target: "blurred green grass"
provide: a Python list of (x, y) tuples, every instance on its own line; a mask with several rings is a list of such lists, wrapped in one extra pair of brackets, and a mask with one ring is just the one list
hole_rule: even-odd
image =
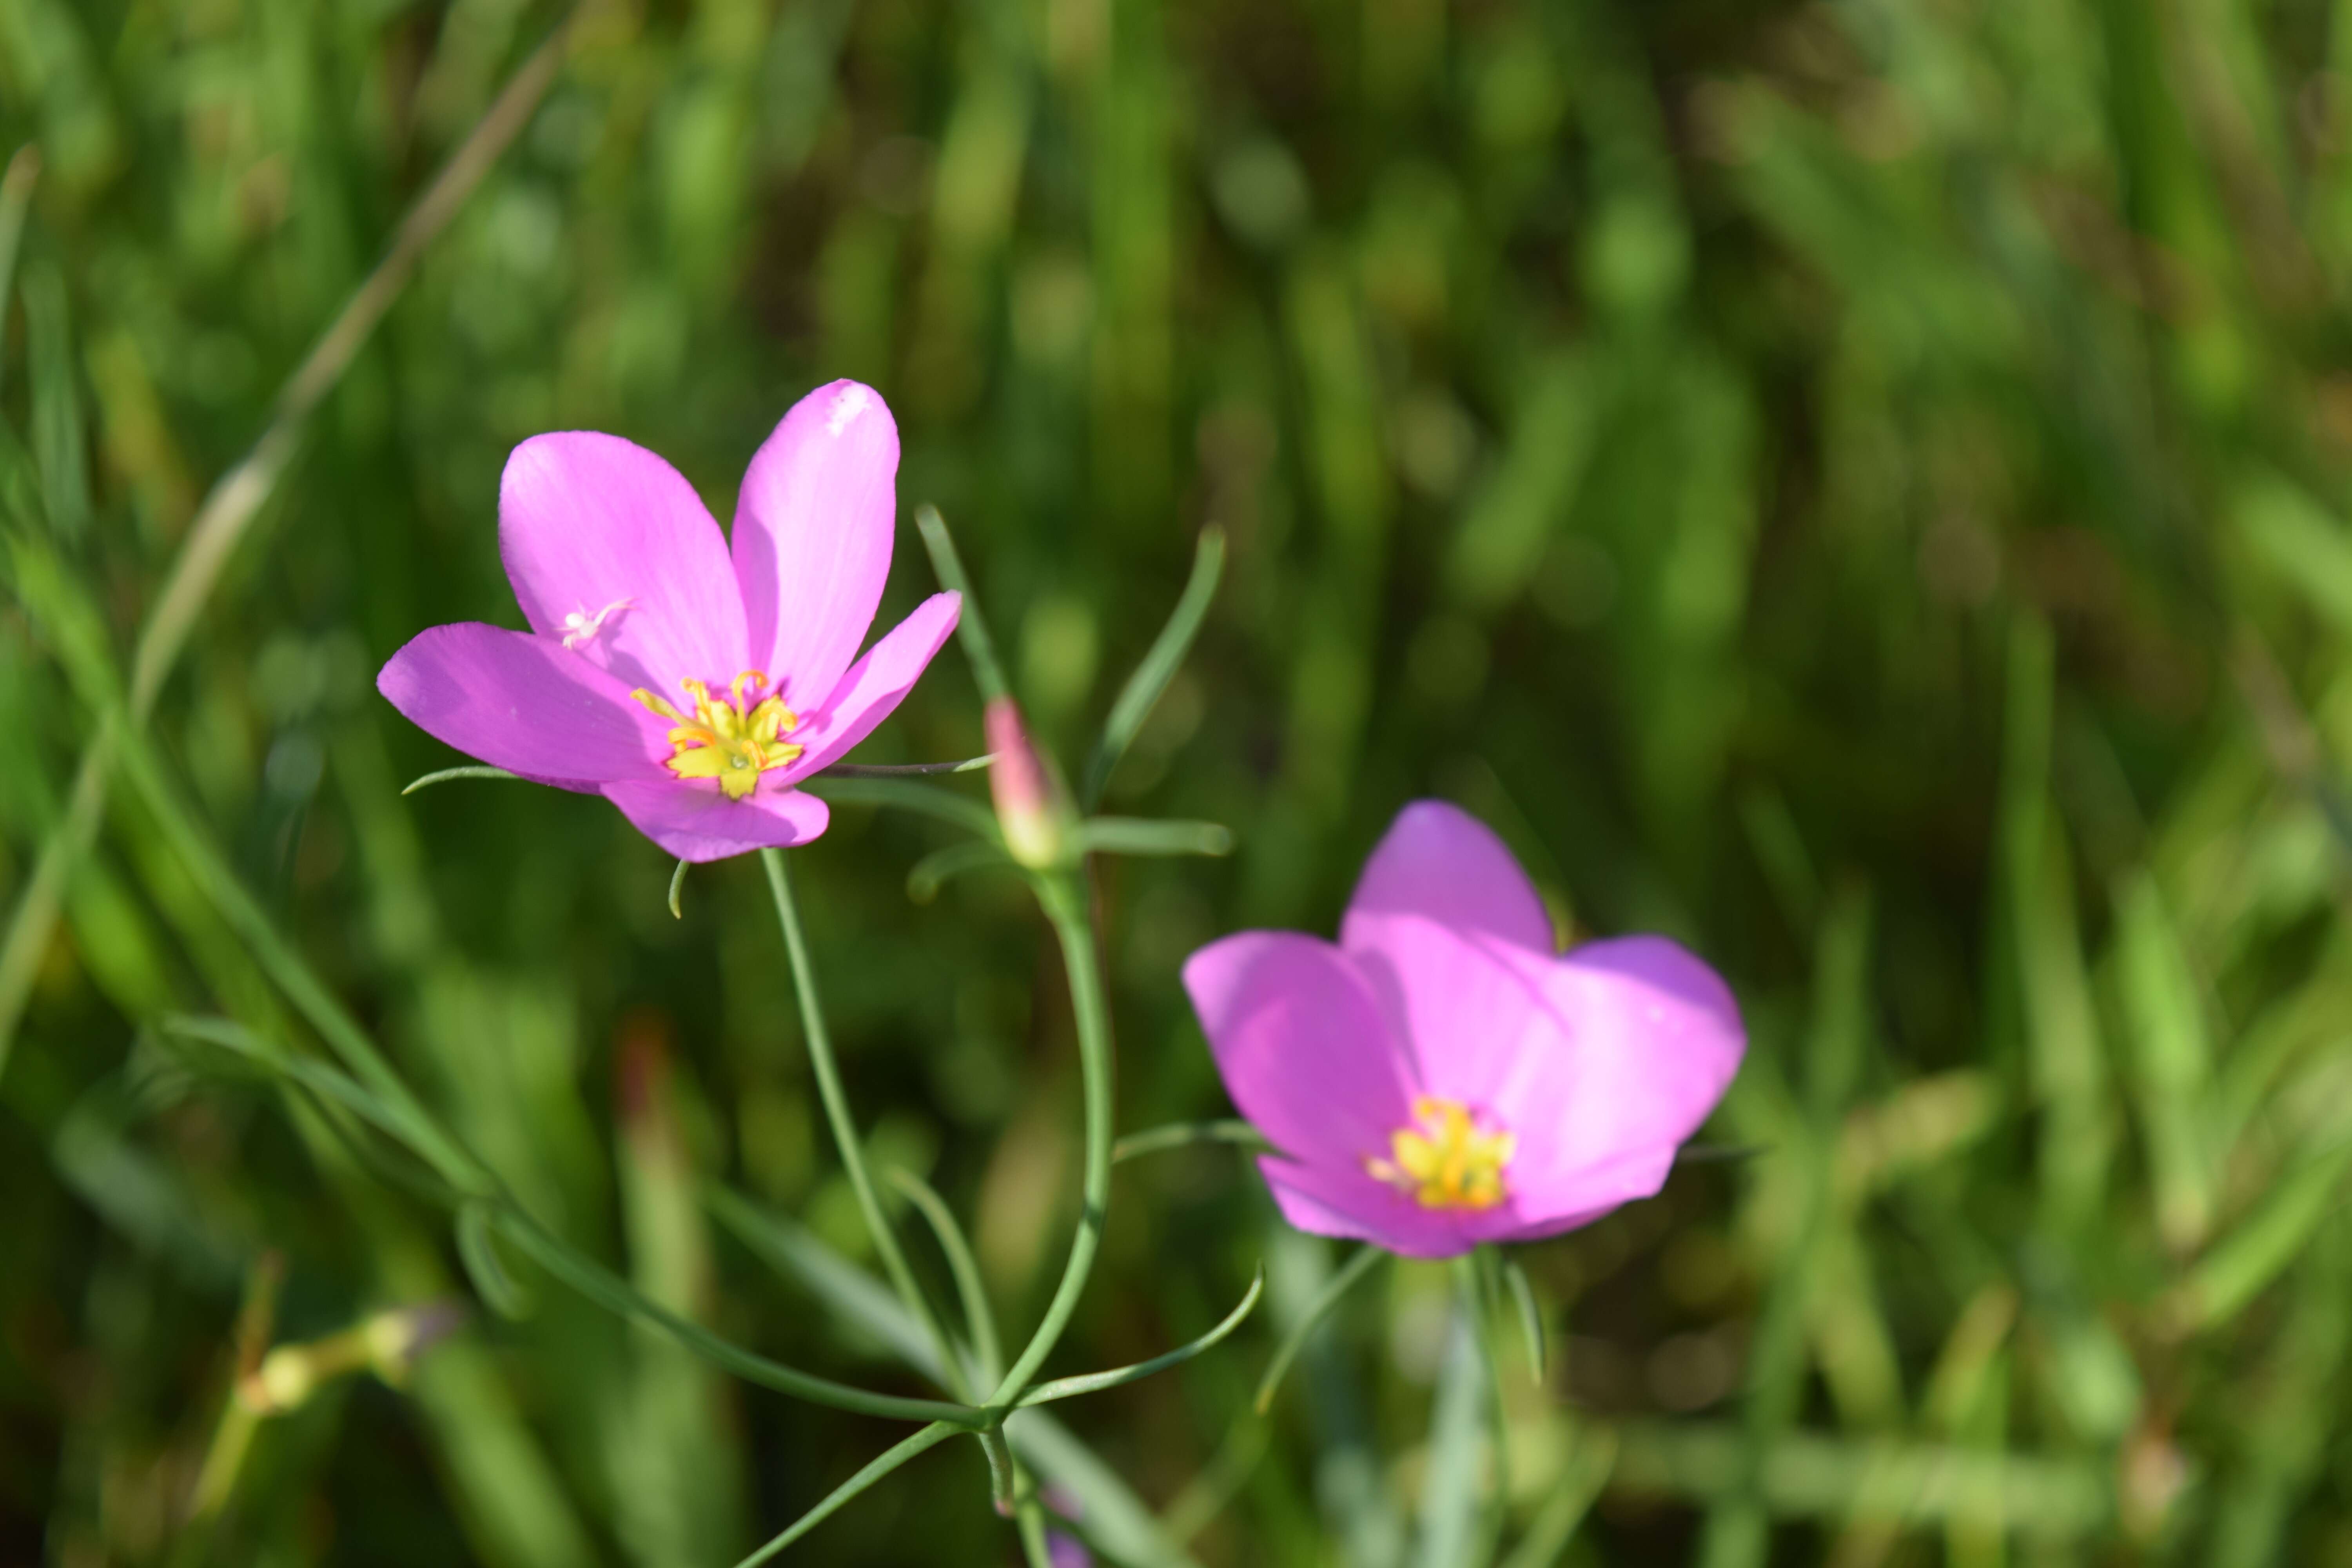
[[(902, 500), (936, 500), (957, 531), (1033, 717), (1072, 764), (1181, 587), (1200, 524), (1224, 527), (1232, 559), (1201, 644), (1109, 787), (1113, 809), (1227, 822), (1232, 860), (1110, 862), (1105, 904), (1123, 1047), (1122, 1127), (1225, 1113), (1173, 972), (1199, 942), (1243, 923), (1329, 927), (1360, 857), (1403, 798), (1445, 794), (1496, 824), (1578, 933), (1667, 930), (1726, 969), (1756, 1038), (1717, 1135), (1763, 1151), (1525, 1258), (1566, 1353), (1510, 1407), (1518, 1519), (1601, 1484), (1567, 1563), (2331, 1562), (2352, 1551), (2345, 1399), (2352, 962), (2343, 933), (2352, 713), (2350, 16), (2333, 5), (1575, 3), (677, 0), (588, 8), (551, 89), (323, 403), (160, 694), (152, 735), (237, 871), (435, 1107), (551, 1226), (663, 1302), (793, 1362), (872, 1381), (878, 1351), (700, 1219), (691, 1184), (723, 1177), (856, 1253), (857, 1213), (824, 1143), (763, 888), (747, 866), (696, 873), (672, 921), (665, 861), (600, 802), (491, 784), (395, 793), (449, 758), (373, 697), (373, 669), (424, 625), (513, 616), (491, 532), (505, 451), (542, 428), (609, 428), (675, 459), (724, 516), (746, 458), (793, 397), (843, 374), (881, 387), (902, 422)], [(0, 616), (0, 886), (21, 895), (94, 727), (85, 672), (129, 656), (204, 494), (265, 428), (278, 386), (389, 244), (402, 213), (561, 13), (528, 0), (14, 0), (0, 8), (0, 143), (42, 158), (0, 338), (0, 509), (12, 565)], [(133, 792), (114, 791), (0, 1082), (0, 1561), (163, 1563), (228, 1384), (242, 1283), (270, 1247), (288, 1259), (277, 1335), (315, 1341), (377, 1309), (464, 1289), (446, 1216), (354, 1163), (296, 1100), (191, 1072), (148, 1031), (167, 1013), (223, 1013), (283, 1038), (301, 1029)], [(531, 1317), (480, 1315), (398, 1391), (350, 1381), (262, 1431), (215, 1543), (225, 1561), (725, 1563), (891, 1442), (898, 1429), (730, 1384), (513, 1260)], [(1043, 931), (1009, 879), (973, 875), (919, 906), (903, 890), (931, 827), (850, 807), (801, 866), (817, 963), (877, 1159), (925, 1173), (968, 1219), (1000, 1312), (1026, 1324), (1048, 1289), (1076, 1187), (1076, 1053)], [(1125, 1166), (1106, 1259), (1057, 1372), (1136, 1361), (1208, 1327), (1268, 1259), (1275, 1316), (1180, 1372), (1065, 1412), (1151, 1503), (1189, 1506), (1277, 1336), (1335, 1258), (1284, 1233), (1229, 1150)], [(1402, 1268), (1309, 1352), (1258, 1460), (1192, 1545), (1202, 1563), (1399, 1563), (1446, 1331), (1441, 1276)], [(950, 1446), (825, 1526), (825, 1562), (1010, 1562), (975, 1455)], [(863, 755), (912, 761), (981, 749), (970, 677), (949, 656)], [(930, 585), (908, 533), (886, 615)], [(73, 625), (43, 562), (97, 608)]]

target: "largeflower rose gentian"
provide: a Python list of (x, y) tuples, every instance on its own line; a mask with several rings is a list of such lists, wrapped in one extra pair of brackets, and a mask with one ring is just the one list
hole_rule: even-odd
[(1551, 922), (1536, 889), (1492, 831), (1452, 805), (1425, 800), (1406, 806), (1365, 868), (1335, 945), (1300, 932), (1243, 931), (1213, 943), (1189, 959), (1182, 975), (1233, 1101), (1280, 1152), (1259, 1162), (1283, 1215), (1303, 1231), (1364, 1239), (1407, 1257), (1448, 1258), (1486, 1241), (1521, 1241), (1569, 1230), (1660, 1189), (1680, 1145), (1704, 1121), (1729, 1084), (1744, 1051), (1745, 1035), (1733, 996), (1707, 966), (1673, 942), (1649, 935), (1593, 942), (1557, 954)]
[(961, 604), (953, 593), (934, 595), (857, 659), (887, 577), (895, 524), (898, 437), (889, 409), (870, 387), (840, 380), (800, 400), (754, 456), (740, 488), (730, 544), (687, 480), (657, 455), (609, 434), (563, 431), (527, 439), (511, 453), (499, 488), (499, 552), (530, 633), (472, 623), (434, 626), (402, 647), (380, 672), (378, 689), (406, 718), (460, 751), (541, 783), (604, 795), (666, 851), (696, 862), (815, 838), (828, 823), (825, 803), (793, 786), (846, 752), (898, 705), (954, 626)]

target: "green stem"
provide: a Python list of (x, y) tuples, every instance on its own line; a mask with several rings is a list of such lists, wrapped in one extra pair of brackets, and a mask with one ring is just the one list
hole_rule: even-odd
[(1068, 979), (1081, 1059), (1086, 1145), (1081, 1212), (1063, 1278), (1033, 1338), (998, 1386), (989, 1404), (1004, 1408), (1018, 1399), (1059, 1340), (1087, 1284), (1106, 1224), (1110, 1192), (1114, 1125), (1114, 1055), (1110, 1018), (1081, 873), (1064, 870), (1036, 879), (1038, 896), (1061, 943)]
[(961, 1398), (966, 1394), (962, 1362), (914, 1277), (878, 1200), (842, 1084), (815, 986), (814, 973), (783, 853), (768, 847), (761, 854), (789, 956), (809, 1055), (825, 1114), (858, 1205), (887, 1274), (909, 1312), (920, 1322), (938, 1350), (950, 1389)]

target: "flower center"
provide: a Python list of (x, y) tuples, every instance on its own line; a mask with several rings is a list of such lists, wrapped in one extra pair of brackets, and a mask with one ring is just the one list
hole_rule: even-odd
[(691, 718), (646, 689), (637, 689), (631, 695), (652, 711), (675, 722), (667, 736), (675, 750), (667, 765), (681, 778), (714, 778), (730, 799), (739, 800), (751, 793), (761, 772), (784, 765), (803, 754), (803, 746), (778, 739), (797, 727), (798, 718), (772, 694), (747, 706), (746, 689), (754, 694), (770, 683), (764, 672), (748, 669), (733, 679), (729, 697), (714, 699), (704, 683), (691, 678), (680, 683), (694, 703)]
[(1482, 1131), (1471, 1111), (1458, 1101), (1423, 1095), (1413, 1105), (1414, 1125), (1397, 1129), (1391, 1135), (1392, 1159), (1366, 1158), (1365, 1167), (1373, 1177), (1415, 1197), (1423, 1208), (1480, 1211), (1499, 1205), (1506, 1196), (1502, 1173), (1516, 1152), (1516, 1138), (1510, 1131)]

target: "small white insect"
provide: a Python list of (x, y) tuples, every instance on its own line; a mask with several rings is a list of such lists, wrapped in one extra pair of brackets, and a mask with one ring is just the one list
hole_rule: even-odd
[(633, 607), (634, 600), (625, 597), (608, 604), (591, 616), (582, 609), (568, 613), (564, 618), (565, 631), (562, 640), (566, 649), (575, 649), (583, 643), (593, 639), (600, 633), (608, 618), (625, 609)]

